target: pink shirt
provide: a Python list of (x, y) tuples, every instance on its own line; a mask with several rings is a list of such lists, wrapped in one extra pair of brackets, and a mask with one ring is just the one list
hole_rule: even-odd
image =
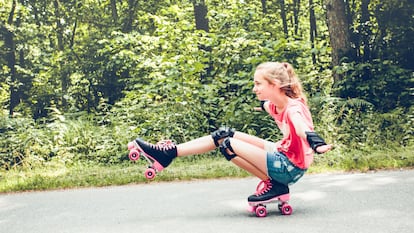
[(292, 115), (297, 113), (301, 114), (301, 115), (309, 129), (313, 131), (314, 127), (310, 111), (305, 103), (302, 99), (289, 99), (289, 101), (285, 108), (282, 112), (278, 113), (276, 107), (273, 103), (269, 102), (269, 110), (270, 114), (274, 119), (282, 133), (283, 137), (281, 141), (277, 142), (277, 150), (285, 154), (293, 164), (302, 169), (307, 169), (313, 161), (313, 151), (310, 146), (306, 139), (302, 139), (301, 137), (297, 135), (291, 120)]

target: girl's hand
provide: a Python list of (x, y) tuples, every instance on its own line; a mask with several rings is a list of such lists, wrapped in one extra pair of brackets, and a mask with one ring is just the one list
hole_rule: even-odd
[(330, 144), (326, 145), (319, 146), (316, 148), (316, 152), (320, 154), (325, 153), (331, 150), (331, 149), (334, 147)]
[(268, 101), (260, 101), (261, 103), (260, 102), (260, 107), (254, 107), (254, 110), (257, 111), (268, 111), (267, 109), (269, 104)]

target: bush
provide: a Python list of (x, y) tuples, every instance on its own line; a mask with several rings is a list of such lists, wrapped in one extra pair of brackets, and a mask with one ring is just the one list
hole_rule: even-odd
[(408, 108), (413, 105), (412, 100), (412, 88), (414, 85), (414, 80), (413, 71), (401, 68), (401, 67), (388, 60), (373, 60), (372, 62), (362, 63), (355, 62), (343, 63), (341, 67), (337, 67), (337, 73), (345, 75), (343, 81), (337, 84), (339, 93), (342, 98), (360, 98), (373, 104), (378, 111), (385, 112), (391, 111), (397, 107)]

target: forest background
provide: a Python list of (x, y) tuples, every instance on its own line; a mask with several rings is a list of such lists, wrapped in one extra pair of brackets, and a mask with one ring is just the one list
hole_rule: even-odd
[[(126, 143), (138, 136), (153, 142), (168, 138), (180, 143), (209, 133), (223, 124), (271, 140), (278, 140), (281, 135), (271, 118), (263, 113), (252, 111), (259, 104), (253, 92), (252, 74), (257, 64), (267, 61), (286, 61), (294, 65), (307, 93), (317, 132), (336, 147), (333, 151), (317, 157), (311, 171), (342, 170), (364, 170), (413, 167), (414, 161), (413, 125), (414, 65), (414, 2), (409, 0), (241, 0), (219, 1), (215, 0), (159, 1), (127, 0), (0, 0), (0, 104), (0, 191), (28, 190), (143, 182), (144, 163), (137, 165), (128, 160)], [(159, 180), (243, 176), (247, 174), (228, 163), (216, 151), (204, 155), (180, 159), (159, 175)]]

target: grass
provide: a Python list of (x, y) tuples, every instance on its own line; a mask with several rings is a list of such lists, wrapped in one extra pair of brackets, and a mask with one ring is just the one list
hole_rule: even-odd
[(232, 164), (221, 158), (200, 156), (197, 161), (191, 160), (179, 159), (163, 171), (157, 174), (156, 178), (152, 181), (148, 181), (143, 174), (146, 168), (146, 164), (142, 161), (134, 163), (129, 161), (121, 164), (108, 165), (92, 163), (79, 163), (68, 166), (63, 164), (55, 163), (48, 163), (43, 166), (29, 169), (20, 167), (7, 171), (0, 171), (0, 192), (11, 192), (33, 190), (44, 190), (74, 188), (85, 187), (96, 187), (114, 185), (121, 185), (139, 183), (166, 181), (218, 178), (225, 177), (244, 177), (248, 175), (247, 173)]
[[(68, 165), (58, 161), (53, 161), (45, 163), (41, 166), (31, 167), (16, 167), (8, 171), (0, 170), (0, 193), (36, 190), (43, 190), (106, 186), (115, 185), (121, 185), (152, 182), (223, 178), (236, 177), (246, 177), (250, 175), (243, 170), (228, 162), (223, 157), (203, 155), (201, 156), (194, 156), (187, 158), (180, 158), (174, 161), (168, 168), (157, 174), (157, 177), (152, 181), (147, 181), (143, 174), (147, 165), (142, 161), (134, 163), (129, 161), (118, 164), (111, 165), (94, 163), (76, 163)], [(325, 155), (316, 155), (314, 163), (308, 171), (310, 173), (319, 173), (337, 171), (365, 171), (381, 169), (390, 169), (414, 167), (414, 147), (403, 148), (371, 151), (352, 151), (345, 154), (339, 150), (335, 150)]]

